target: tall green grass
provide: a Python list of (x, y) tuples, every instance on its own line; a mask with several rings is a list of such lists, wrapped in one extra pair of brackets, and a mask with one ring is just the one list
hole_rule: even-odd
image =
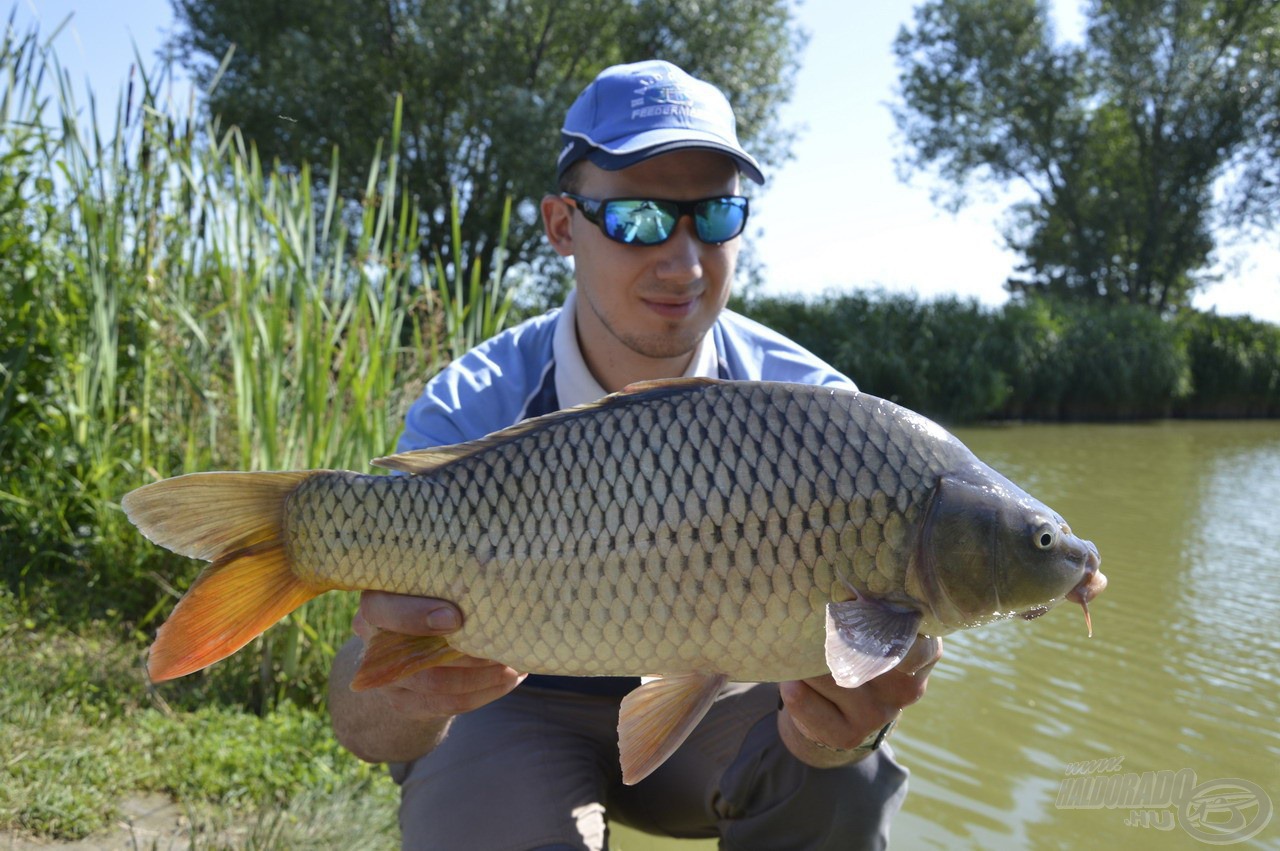
[[(0, 248), (0, 573), (28, 607), (69, 621), (106, 615), (150, 630), (189, 582), (199, 565), (164, 554), (144, 541), (121, 514), (119, 499), (133, 487), (172, 475), (210, 469), (350, 468), (360, 470), (393, 446), (407, 405), (432, 373), (467, 347), (502, 328), (512, 297), (501, 284), (502, 256), (464, 270), (420, 262), (416, 209), (398, 174), (399, 106), (390, 143), (369, 165), (364, 197), (349, 200), (314, 181), (307, 166), (295, 171), (263, 163), (237, 130), (163, 112), (155, 83), (139, 74), (105, 117), (93, 98), (82, 108), (48, 44), (9, 29), (0, 45)], [(287, 694), (300, 701), (317, 700), (333, 649), (349, 632), (352, 598), (326, 594), (263, 638), (258, 656), (223, 665), (216, 690), (250, 694), (250, 702), (263, 708)], [(331, 170), (343, 166), (335, 149)]]

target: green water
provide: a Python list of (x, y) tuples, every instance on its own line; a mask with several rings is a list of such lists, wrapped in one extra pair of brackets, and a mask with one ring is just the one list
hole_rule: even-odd
[[(912, 771), (908, 803), (894, 824), (893, 847), (909, 849), (1136, 848), (1207, 848), (1179, 822), (1175, 805), (1081, 808), (1058, 806), (1072, 764), (1121, 757), (1118, 770), (1095, 773), (1092, 777), (1190, 769), (1204, 802), (1212, 791), (1237, 794), (1237, 809), (1210, 807), (1184, 817), (1205, 836), (1229, 830), (1233, 813), (1244, 825), (1257, 824), (1264, 802), (1249, 798), (1253, 787), (1280, 808), (1280, 428), (1276, 422), (1166, 422), (1134, 425), (1017, 426), (958, 430), (958, 434), (978, 455), (1063, 514), (1076, 532), (1098, 544), (1110, 586), (1092, 606), (1094, 638), (1087, 638), (1080, 608), (1066, 605), (1033, 622), (1007, 622), (949, 636), (925, 700), (906, 712), (893, 740), (900, 759)], [(624, 851), (667, 851), (713, 848), (714, 842), (676, 843), (618, 830), (613, 844)], [(1236, 847), (1280, 849), (1280, 814), (1259, 833)], [(1209, 781), (1248, 780), (1252, 788)]]

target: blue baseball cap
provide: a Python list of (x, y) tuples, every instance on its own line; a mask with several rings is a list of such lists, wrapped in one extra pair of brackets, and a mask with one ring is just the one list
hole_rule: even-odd
[(561, 133), (561, 150), (557, 165), (558, 179), (575, 163), (584, 158), (606, 171), (622, 169), (658, 155), (681, 149), (704, 149), (720, 152), (736, 160), (741, 172), (761, 185), (765, 181), (757, 162), (739, 145), (735, 118), (727, 98), (714, 86), (696, 78), (667, 61), (654, 60), (605, 68), (568, 109)]

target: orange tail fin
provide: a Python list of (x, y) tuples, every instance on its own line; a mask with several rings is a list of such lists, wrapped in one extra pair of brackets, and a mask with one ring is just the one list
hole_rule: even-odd
[(305, 582), (294, 575), (281, 536), (285, 500), (312, 472), (275, 473), (201, 473), (169, 479), (139, 488), (123, 497), (122, 504), (127, 516), (150, 540), (180, 554), (213, 562), (196, 580), (158, 632), (147, 662), (152, 681), (163, 681), (197, 671), (231, 655), (289, 613), (331, 587)]

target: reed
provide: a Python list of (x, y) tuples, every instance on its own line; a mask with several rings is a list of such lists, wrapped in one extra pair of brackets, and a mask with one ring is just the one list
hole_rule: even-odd
[[(132, 529), (118, 507), (124, 492), (157, 478), (210, 469), (368, 468), (368, 460), (392, 450), (407, 406), (425, 379), (468, 347), (503, 327), (512, 295), (502, 284), (502, 255), (462, 270), (419, 261), (418, 214), (398, 172), (399, 104), (391, 137), (369, 165), (364, 197), (349, 199), (313, 180), (310, 170), (264, 164), (239, 131), (161, 108), (164, 79), (136, 74), (105, 121), (92, 94), (83, 109), (47, 42), (9, 28), (0, 47), (0, 116), (5, 131), (0, 141), (0, 355), (0, 542), (4, 580), (32, 605), (58, 612), (63, 621), (111, 615), (143, 630), (153, 628), (200, 566), (160, 553)], [(261, 640), (261, 653), (212, 675), (212, 687), (264, 709), (284, 697), (317, 702), (333, 649), (349, 634), (353, 597), (325, 594)], [(331, 170), (343, 165), (335, 148)]]

